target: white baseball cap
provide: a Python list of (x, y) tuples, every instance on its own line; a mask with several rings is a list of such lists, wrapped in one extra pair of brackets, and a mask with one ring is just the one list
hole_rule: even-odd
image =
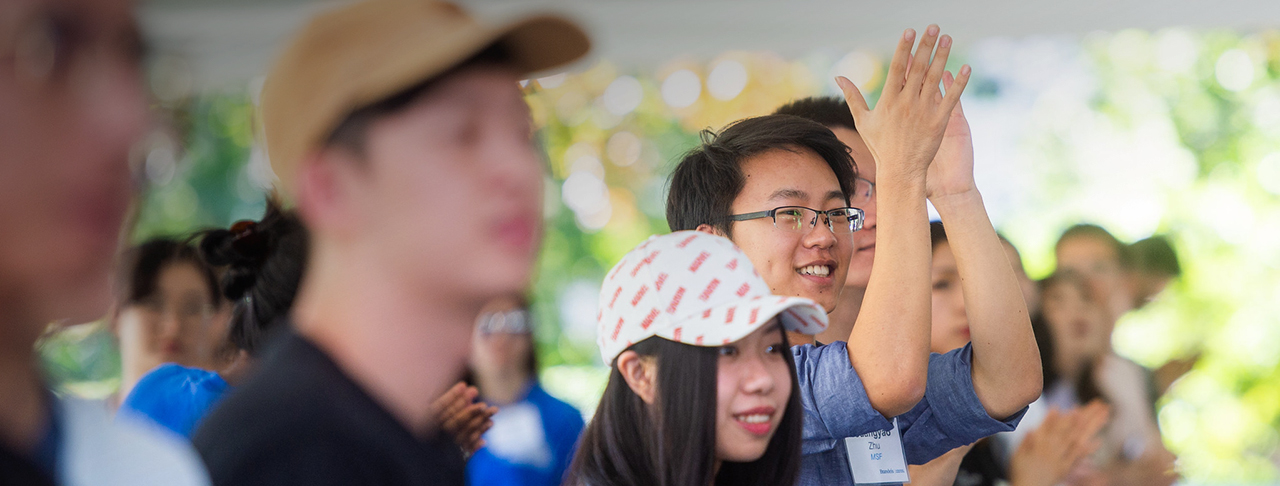
[(827, 328), (828, 320), (825, 310), (808, 298), (774, 296), (745, 254), (728, 239), (704, 232), (682, 231), (650, 238), (623, 257), (606, 276), (600, 295), (598, 322), (598, 342), (603, 360), (610, 365), (618, 355), (633, 344), (653, 336), (690, 345), (715, 347), (741, 340), (776, 316), (786, 330), (807, 334), (816, 334)]

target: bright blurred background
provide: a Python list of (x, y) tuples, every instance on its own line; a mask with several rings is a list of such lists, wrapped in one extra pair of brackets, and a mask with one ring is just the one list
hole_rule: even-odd
[[(1053, 243), (1065, 227), (1080, 222), (1099, 223), (1128, 243), (1158, 233), (1172, 238), (1185, 273), (1150, 305), (1121, 319), (1113, 338), (1118, 353), (1148, 367), (1199, 354), (1200, 360), (1158, 404), (1161, 429), (1189, 484), (1264, 484), (1280, 482), (1280, 35), (1280, 6), (1230, 1), (1203, 12), (1178, 3), (1129, 8), (1096, 2), (1044, 11), (1011, 6), (996, 15), (936, 4), (939, 12), (886, 5), (859, 7), (815, 1), (773, 16), (765, 2), (561, 2), (551, 5), (582, 18), (598, 40), (595, 56), (566, 71), (528, 80), (525, 88), (547, 157), (545, 212), (547, 229), (534, 295), (542, 377), (548, 390), (590, 414), (607, 377), (595, 347), (596, 302), (600, 279), (622, 254), (651, 234), (668, 231), (664, 220), (665, 180), (675, 161), (698, 141), (698, 132), (748, 116), (766, 114), (790, 99), (837, 92), (832, 76), (846, 75), (874, 100), (883, 79), (888, 51), (903, 28), (938, 22), (958, 39), (952, 69), (969, 62), (975, 75), (963, 99), (975, 139), (977, 180), (995, 225), (1019, 247), (1033, 279), (1053, 271)], [(150, 182), (133, 238), (174, 235), (260, 216), (273, 177), (255, 135), (254, 100), (265, 66), (281, 40), (309, 13), (334, 2), (209, 2), (169, 0), (144, 4), (143, 19), (160, 52), (151, 66), (153, 99), (161, 119), (146, 146), (145, 171)], [(65, 393), (102, 397), (115, 391), (121, 367), (111, 337), (98, 325), (86, 325), (52, 336), (42, 345), (50, 373)], [(470, 6), (497, 18), (526, 7), (511, 2), (474, 1)]]

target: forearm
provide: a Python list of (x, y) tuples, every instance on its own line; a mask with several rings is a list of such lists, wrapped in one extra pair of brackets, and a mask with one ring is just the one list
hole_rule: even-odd
[(973, 349), (972, 375), (975, 391), (990, 416), (1002, 419), (1022, 409), (1040, 394), (1042, 386), (1040, 358), (1025, 303), (1012, 267), (988, 217), (980, 193), (974, 190), (932, 200), (947, 231), (947, 240), (955, 257), (960, 278)]
[(877, 249), (868, 286), (859, 315), (848, 340), (850, 360), (862, 379), (873, 407), (887, 417), (898, 416), (913, 407), (923, 395), (927, 376), (930, 331), (929, 235), (922, 177), (893, 176), (881, 178), (876, 196), (878, 208)]
[(966, 454), (972, 449), (973, 444), (954, 449), (923, 465), (907, 465), (912, 486), (950, 486), (954, 484), (960, 466)]

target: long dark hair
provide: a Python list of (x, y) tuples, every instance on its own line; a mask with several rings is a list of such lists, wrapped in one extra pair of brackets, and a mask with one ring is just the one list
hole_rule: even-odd
[(225, 268), (221, 283), (222, 295), (234, 304), (228, 338), (232, 345), (255, 356), (289, 312), (296, 297), (307, 262), (308, 234), (295, 213), (283, 210), (276, 201), (268, 201), (267, 211), (260, 222), (239, 222), (230, 229), (217, 229), (200, 233), (200, 252), (211, 265)]
[(594, 417), (583, 434), (579, 448), (570, 468), (566, 484), (598, 486), (647, 486), (726, 485), (793, 485), (800, 469), (802, 415), (794, 361), (788, 356), (784, 357), (791, 374), (791, 394), (779, 427), (761, 458), (749, 463), (722, 462), (718, 475), (715, 470), (718, 350), (713, 347), (699, 347), (652, 337), (628, 348), (638, 354), (657, 358), (656, 404), (651, 407), (632, 391), (615, 365), (612, 370), (608, 384)]

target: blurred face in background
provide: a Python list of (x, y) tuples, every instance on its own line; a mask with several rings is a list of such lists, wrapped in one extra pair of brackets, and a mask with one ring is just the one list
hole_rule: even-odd
[(1045, 287), (1042, 296), (1043, 316), (1052, 335), (1057, 353), (1055, 366), (1066, 376), (1073, 376), (1087, 362), (1110, 348), (1109, 333), (1105, 332), (1106, 327), (1104, 310), (1091, 299), (1085, 281), (1074, 278), (1063, 278)]
[(179, 261), (166, 264), (157, 275), (153, 293), (134, 302), (129, 302), (122, 306), (116, 319), (116, 331), (120, 341), (122, 360), (127, 375), (137, 377), (164, 363), (177, 363), (185, 366), (206, 367), (212, 362), (214, 353), (226, 341), (225, 330), (218, 340), (211, 339), (210, 327), (216, 312), (215, 303), (210, 301), (211, 290), (204, 275), (193, 263)]
[(933, 249), (931, 273), (931, 320), (931, 352), (944, 353), (963, 346), (970, 341), (970, 331), (956, 261), (948, 243), (944, 241), (936, 244)]
[(101, 317), (109, 304), (109, 277), (121, 227), (133, 193), (129, 157), (132, 144), (145, 130), (147, 115), (140, 62), (141, 47), (129, 0), (6, 0), (0, 3), (0, 229), (0, 286), (9, 319), (30, 323), (36, 332), (49, 322), (60, 319), (81, 323)]
[(355, 225), (362, 250), (397, 284), (404, 285), (407, 294), (481, 304), (494, 298), (523, 292), (528, 286), (541, 235), (543, 164), (535, 149), (529, 109), (524, 101), (514, 70), (484, 64), (465, 67), (438, 80), (405, 109), (374, 120), (367, 131), (365, 160), (344, 167), (354, 173), (344, 177)]
[(514, 299), (499, 299), (485, 307), (477, 321), (472, 346), (470, 361), (471, 369), (479, 375), (488, 377), (503, 376), (518, 376), (531, 377), (535, 370), (529, 369), (534, 351), (530, 314)]
[(866, 145), (857, 132), (843, 127), (829, 127), (841, 142), (849, 146), (857, 171), (858, 178), (863, 179), (855, 184), (857, 193), (851, 199), (851, 206), (863, 209), (865, 216), (863, 228), (853, 234), (853, 250), (845, 285), (865, 290), (869, 281), (875, 252), (876, 234), (876, 211), (877, 207), (873, 189), (870, 193), (863, 192), (865, 187), (873, 187), (876, 180), (876, 167), (875, 162)]
[(1130, 297), (1119, 255), (1115, 247), (1100, 238), (1085, 236), (1077, 236), (1060, 241), (1056, 249), (1057, 269), (1068, 270), (1082, 275), (1087, 281), (1092, 299), (1103, 305), (1113, 320), (1129, 310), (1133, 299)]

